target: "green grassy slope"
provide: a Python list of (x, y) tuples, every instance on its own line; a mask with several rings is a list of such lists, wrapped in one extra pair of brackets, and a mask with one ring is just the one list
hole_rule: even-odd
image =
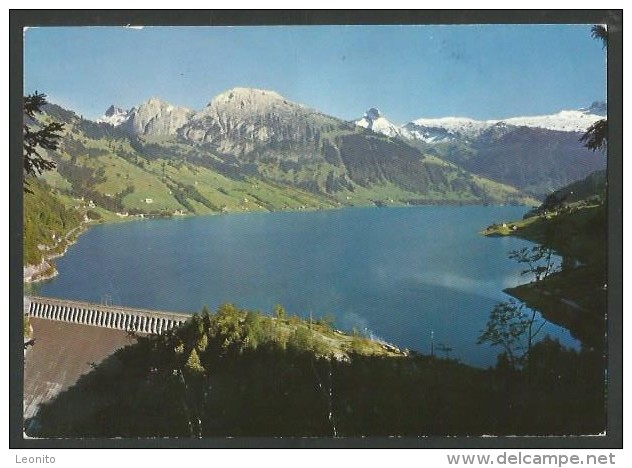
[(269, 141), (247, 154), (219, 154), (210, 144), (189, 142), (178, 137), (135, 137), (127, 135), (120, 129), (84, 120), (59, 106), (48, 105), (46, 119), (56, 119), (65, 123), (65, 134), (57, 151), (48, 155), (59, 163), (57, 169), (45, 175), (47, 183), (75, 197), (82, 197), (111, 212), (139, 214), (169, 215), (186, 213), (201, 214), (241, 211), (267, 211), (287, 209), (319, 209), (347, 205), (442, 203), (517, 203), (534, 205), (535, 201), (513, 188), (472, 174), (435, 156), (425, 155), (404, 143), (321, 115), (307, 116), (311, 134), (284, 141)]

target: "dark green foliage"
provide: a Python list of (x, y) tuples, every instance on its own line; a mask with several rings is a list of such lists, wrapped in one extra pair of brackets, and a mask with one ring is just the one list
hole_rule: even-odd
[(102, 219), (102, 217), (99, 213), (94, 210), (87, 210), (86, 215), (89, 219), (94, 220), (98, 220)]
[(545, 245), (538, 245), (530, 247), (525, 247), (509, 252), (508, 258), (515, 260), (527, 268), (521, 271), (521, 275), (530, 275), (533, 277), (532, 281), (537, 282), (545, 279), (559, 268), (553, 260), (553, 252), (552, 248)]
[(82, 197), (86, 200), (92, 201), (97, 205), (108, 210), (115, 212), (119, 212), (126, 211), (122, 201), (123, 198), (134, 191), (134, 185), (129, 185), (121, 192), (107, 196), (93, 187), (98, 184), (106, 181), (105, 172), (103, 167), (94, 168), (76, 164), (71, 161), (64, 160), (60, 160), (57, 165), (57, 171), (72, 184), (72, 193), (77, 197)]
[(91, 120), (80, 119), (76, 124), (76, 129), (80, 131), (88, 138), (97, 140), (102, 139), (122, 139), (127, 137), (127, 135), (121, 127), (115, 127), (106, 123), (100, 123), (89, 121)]
[(335, 175), (334, 171), (330, 171), (327, 176), (325, 187), (325, 191), (328, 193), (334, 193), (338, 191), (345, 190), (354, 191), (354, 188), (351, 182), (347, 179), (345, 175), (338, 177)]
[(438, 166), (432, 167), (421, 162), (421, 153), (405, 143), (375, 136), (368, 136), (356, 134), (341, 136), (339, 142), (340, 156), (349, 174), (350, 179), (359, 185), (366, 187), (385, 182), (391, 182), (407, 190), (423, 194), (431, 188), (447, 188), (448, 185), (444, 170)]
[[(520, 433), (539, 433), (545, 426), (549, 434), (567, 435), (572, 433), (597, 434), (599, 426), (605, 427), (606, 419), (605, 396), (606, 380), (604, 355), (598, 350), (583, 349), (579, 352), (562, 347), (559, 341), (546, 337), (532, 348), (528, 371), (516, 374), (506, 374), (501, 382), (510, 392), (506, 399), (512, 414), (516, 419), (507, 425), (520, 426)], [(565, 417), (552, 417), (550, 413), (556, 413)]]
[(269, 320), (263, 318), (259, 312), (248, 311), (244, 320), (244, 331), (246, 338), (246, 346), (256, 349), (260, 344), (273, 339), (273, 333), (271, 329)]
[(130, 144), (135, 151), (145, 159), (156, 159), (160, 157), (162, 152), (158, 146), (159, 145), (150, 145), (146, 144), (142, 141), (140, 137), (131, 137), (129, 140)]
[[(309, 350), (309, 329), (293, 334), (286, 348), (274, 340), (264, 339), (255, 347), (249, 338), (254, 331), (261, 339), (265, 323), (274, 325), (273, 319), (225, 305), (216, 315), (205, 313), (192, 319), (182, 327), (166, 334), (138, 339), (138, 343), (117, 352), (53, 401), (40, 409), (37, 424), (26, 421), (27, 435), (46, 437), (132, 437), (321, 436), (325, 437), (513, 434), (593, 434), (603, 431), (605, 422), (602, 362), (597, 353), (570, 351), (547, 339), (533, 346), (529, 379), (525, 372), (501, 366), (488, 370), (475, 369), (453, 361), (418, 355), (394, 357), (382, 357), (354, 354), (346, 361), (320, 357)], [(225, 338), (233, 335), (232, 346), (224, 347)], [(206, 339), (207, 347), (198, 346)]]
[(282, 305), (278, 304), (276, 304), (274, 310), (274, 316), (277, 318), (282, 320), (286, 318), (287, 314), (287, 313), (285, 309)]
[(183, 184), (169, 179), (168, 185), (174, 197), (182, 205), (189, 211), (193, 213), (195, 210), (193, 206), (189, 201), (190, 200), (197, 201), (211, 210), (216, 212), (221, 211), (219, 207), (215, 205), (200, 193), (195, 186), (188, 184)]
[(601, 40), (604, 50), (608, 45), (608, 35), (607, 28), (602, 25), (593, 25), (591, 29), (591, 35), (593, 39), (597, 39)]
[(81, 119), (72, 111), (63, 108), (55, 104), (47, 102), (41, 109), (54, 120), (66, 124), (72, 123)]
[(565, 210), (550, 219), (542, 217), (525, 228), (517, 231), (517, 235), (553, 248), (563, 258), (562, 271), (554, 273), (540, 283), (519, 286), (506, 291), (542, 312), (544, 316), (569, 329), (571, 333), (587, 345), (599, 349), (603, 349), (605, 332), (605, 319), (607, 312), (607, 206), (601, 205), (587, 208)]
[[(520, 127), (493, 137), (489, 134), (490, 141), (481, 138), (475, 146), (476, 155), (461, 163), (464, 168), (481, 175), (526, 190), (539, 196), (549, 193), (551, 189), (560, 187), (585, 176), (586, 174), (604, 167), (604, 161), (600, 161), (578, 142), (576, 134), (568, 132), (555, 132), (555, 138), (546, 138), (553, 131), (537, 128)], [(534, 146), (534, 140), (541, 143)]]
[(174, 198), (187, 210), (192, 213), (196, 212), (193, 206), (186, 197), (185, 193), (176, 186), (172, 186), (171, 188)]
[[(581, 136), (579, 140), (586, 149), (593, 151), (607, 151), (608, 131), (608, 124), (607, 119), (601, 119), (590, 126), (585, 133)], [(607, 28), (602, 25), (594, 25), (591, 29), (591, 34), (594, 39), (598, 39), (602, 41), (603, 48), (607, 50), (608, 42), (608, 35)], [(571, 180), (581, 177), (581, 175), (570, 171), (570, 176), (575, 175)], [(594, 163), (591, 165), (594, 170), (600, 168), (594, 167)], [(581, 161), (574, 161), (575, 165)], [(517, 188), (523, 186), (516, 184)], [(576, 156), (572, 153), (570, 154), (574, 157)], [(569, 183), (568, 179), (565, 183)], [(565, 160), (561, 159), (562, 163)]]
[(608, 124), (607, 119), (603, 119), (596, 122), (590, 126), (580, 139), (588, 149), (594, 151), (598, 150), (603, 151), (607, 151), (608, 131)]
[(337, 166), (342, 166), (342, 161), (340, 151), (337, 146), (333, 144), (328, 139), (324, 139), (322, 145), (321, 151), (325, 160), (330, 164)]
[[(539, 317), (536, 309), (526, 310), (525, 304), (512, 300), (496, 304), (490, 315), (485, 329), (478, 338), (477, 344), (489, 343), (493, 346), (501, 346), (508, 363), (511, 367), (520, 368), (524, 366), (528, 368), (534, 341), (547, 321)], [(525, 269), (521, 271), (521, 275), (528, 275), (531, 280), (532, 288), (536, 294), (544, 295), (544, 289), (541, 289), (542, 282), (559, 269), (559, 265), (553, 260), (553, 250), (549, 243), (520, 248), (510, 252), (508, 257), (516, 261)]]
[[(598, 171), (551, 194), (540, 207), (529, 213), (530, 221), (511, 233), (539, 244), (529, 249), (524, 249), (514, 258), (522, 258), (521, 263), (528, 265), (527, 271), (533, 273), (536, 281), (506, 290), (511, 295), (523, 301), (531, 308), (539, 310), (546, 319), (565, 327), (586, 346), (598, 351), (605, 349), (608, 284), (607, 249), (607, 234), (606, 171)], [(561, 269), (551, 263), (551, 251), (562, 257)]]
[(65, 208), (63, 204), (50, 193), (50, 189), (42, 182), (34, 178), (29, 181), (30, 193), (26, 193), (24, 197), (24, 209), (23, 213), (24, 225), (23, 235), (24, 243), (24, 261), (25, 265), (39, 264), (42, 259), (42, 252), (38, 247), (39, 245), (51, 247), (57, 243), (52, 237), (54, 233), (58, 240), (66, 235), (71, 230), (78, 227), (81, 221), (81, 216), (75, 211)]
[(511, 369), (520, 369), (529, 365), (534, 341), (547, 320), (539, 318), (535, 310), (526, 310), (525, 304), (512, 300), (496, 304), (490, 315), (487, 325), (477, 340), (478, 344), (488, 343), (493, 346), (500, 346), (503, 350), (502, 359)]
[(547, 196), (542, 205), (526, 214), (525, 218), (537, 215), (543, 215), (547, 213), (567, 208), (569, 204), (580, 202), (584, 205), (593, 204), (601, 204), (605, 202), (606, 198), (607, 175), (605, 170), (594, 172), (583, 179), (572, 183), (554, 192)]
[[(64, 124), (57, 122), (42, 123), (36, 120), (36, 114), (41, 114), (43, 106), (47, 103), (45, 94), (35, 92), (34, 94), (25, 96), (23, 104), (24, 112), (23, 139), (23, 172), (25, 177), (38, 175), (55, 167), (55, 162), (45, 158), (37, 151), (46, 150), (53, 151), (57, 149), (62, 132), (64, 128)], [(25, 179), (25, 192), (30, 191), (26, 186), (30, 183)]]
[(310, 330), (304, 327), (297, 327), (292, 334), (291, 334), (287, 344), (288, 347), (298, 351), (305, 350), (309, 350), (313, 348), (313, 335)]

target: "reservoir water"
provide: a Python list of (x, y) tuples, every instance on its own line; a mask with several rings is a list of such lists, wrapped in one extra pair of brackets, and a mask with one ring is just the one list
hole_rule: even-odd
[[(213, 309), (224, 302), (233, 302), (240, 307), (271, 312), (276, 304), (282, 304), (289, 313), (314, 318), (332, 314), (339, 329), (356, 329), (395, 344), (425, 353), (430, 353), (432, 335), (436, 349), (453, 348), (439, 353), (482, 368), (494, 364), (499, 350), (475, 343), (495, 304), (508, 298), (502, 289), (526, 282), (520, 275), (521, 266), (507, 257), (508, 252), (530, 244), (515, 237), (485, 238), (478, 232), (490, 223), (521, 218), (526, 209), (522, 207), (462, 207), (425, 206), (401, 208), (359, 208), (313, 212), (286, 212), (148, 220), (96, 226), (88, 230), (57, 264), (59, 276), (36, 287), (36, 293), (47, 296), (166, 310), (194, 312), (207, 305)], [(543, 333), (556, 337), (566, 346), (579, 347), (566, 329), (548, 323)]]

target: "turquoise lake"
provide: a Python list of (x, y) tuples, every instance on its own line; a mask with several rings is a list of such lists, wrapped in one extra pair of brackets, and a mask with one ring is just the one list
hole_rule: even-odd
[[(145, 220), (119, 224), (99, 225), (88, 230), (57, 264), (59, 276), (35, 287), (36, 293), (47, 296), (165, 310), (196, 312), (206, 305), (213, 309), (225, 302), (270, 313), (276, 304), (282, 304), (289, 313), (315, 318), (333, 314), (338, 328), (350, 331), (354, 328), (399, 346), (429, 354), (433, 335), (435, 350), (449, 348), (453, 351), (437, 351), (437, 355), (453, 357), (472, 365), (484, 367), (494, 365), (499, 349), (475, 344), (495, 304), (508, 298), (501, 290), (528, 281), (520, 275), (521, 266), (507, 258), (507, 252), (531, 244), (516, 238), (485, 238), (478, 232), (490, 223), (521, 218), (527, 208), (470, 206), (464, 207), (423, 206), (399, 208), (358, 208), (312, 212), (287, 212)], [(578, 347), (579, 343), (563, 328), (547, 323), (544, 332), (556, 337), (566, 346)]]

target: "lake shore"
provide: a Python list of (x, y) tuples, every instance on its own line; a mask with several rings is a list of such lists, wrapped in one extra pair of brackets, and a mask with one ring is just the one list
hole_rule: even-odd
[(585, 345), (597, 349), (602, 349), (607, 344), (605, 339), (607, 307), (607, 241), (605, 225), (605, 205), (572, 206), (568, 209), (543, 216), (533, 216), (522, 220), (508, 221), (490, 226), (480, 233), (488, 237), (502, 237), (509, 236), (524, 239), (550, 249), (564, 259), (559, 271), (553, 271), (540, 281), (521, 284), (503, 291), (540, 312), (545, 319), (569, 330), (571, 334)]
[[(368, 204), (331, 206), (326, 208), (308, 206), (297, 208), (290, 208), (268, 209), (261, 211), (246, 210), (242, 211), (226, 211), (203, 214), (194, 213), (161, 215), (149, 213), (122, 216), (118, 213), (110, 213), (99, 220), (93, 220), (86, 222), (68, 232), (60, 242), (47, 250), (56, 252), (43, 256), (42, 263), (35, 265), (23, 265), (23, 283), (32, 284), (43, 282), (54, 278), (59, 274), (53, 260), (63, 256), (71, 246), (75, 244), (79, 236), (92, 226), (98, 224), (112, 224), (157, 219), (176, 219), (209, 216), (221, 216), (241, 214), (292, 212), (306, 212), (338, 210), (348, 208), (392, 208), (430, 206), (505, 206), (501, 205), (490, 205), (486, 203), (445, 200), (441, 201), (424, 199), (425, 200), (410, 200), (405, 203), (395, 203), (391, 205), (374, 201)], [(57, 251), (63, 245), (63, 250)], [(527, 207), (529, 205), (519, 205)]]
[[(136, 307), (183, 311), (199, 311), (206, 305), (213, 309), (225, 303), (234, 303), (241, 307), (270, 313), (280, 303), (291, 313), (317, 318), (332, 313), (338, 329), (372, 334), (409, 349), (430, 350), (430, 329), (438, 342), (453, 350), (449, 354), (481, 366), (495, 361), (495, 351), (480, 347), (474, 343), (496, 300), (503, 300), (502, 289), (508, 286), (507, 279), (515, 276), (515, 263), (506, 258), (507, 249), (521, 247), (524, 241), (485, 239), (476, 232), (497, 219), (521, 217), (527, 209), (522, 207), (467, 206), (419, 206), (382, 209), (359, 207), (335, 210), (304, 212), (245, 213), (240, 216), (197, 216), (108, 224), (91, 228), (58, 264), (60, 276), (37, 287), (37, 295), (99, 302), (106, 294), (116, 303)], [(454, 335), (450, 322), (463, 319), (463, 314), (468, 322), (468, 341)]]
[(53, 260), (61, 257), (66, 254), (69, 248), (76, 243), (80, 235), (87, 231), (90, 226), (91, 222), (82, 222), (79, 226), (72, 229), (58, 242), (53, 246), (48, 248), (44, 254), (41, 262), (36, 265), (24, 265), (23, 270), (23, 281), (26, 285), (40, 282), (54, 278), (59, 274)]

